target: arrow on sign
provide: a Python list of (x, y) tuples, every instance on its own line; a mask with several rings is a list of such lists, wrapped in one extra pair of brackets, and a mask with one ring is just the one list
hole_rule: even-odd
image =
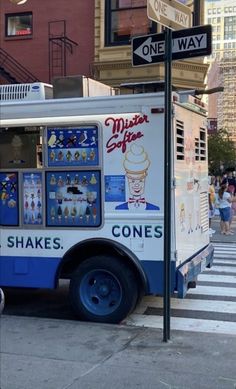
[[(211, 42), (212, 30), (210, 25), (205, 25), (192, 28), (175, 31), (172, 34), (172, 60), (208, 55), (211, 54), (212, 47)], [(133, 66), (138, 66), (148, 64), (152, 64), (164, 61), (165, 53), (165, 36), (162, 32), (161, 34), (154, 34), (133, 38), (132, 42), (133, 52)]]
[(147, 37), (149, 38), (140, 45), (134, 52), (134, 54), (135, 54), (142, 58), (146, 61), (150, 63), (152, 62), (152, 58), (153, 56), (164, 55), (165, 53), (165, 41), (160, 41), (154, 42), (152, 41), (152, 37)]

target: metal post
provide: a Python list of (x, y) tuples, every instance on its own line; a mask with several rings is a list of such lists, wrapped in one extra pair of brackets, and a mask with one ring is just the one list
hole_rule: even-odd
[(194, 0), (194, 4), (193, 19), (193, 26), (199, 26), (200, 24), (200, 15), (201, 9), (200, 0)]
[(163, 341), (167, 343), (170, 338), (170, 311), (171, 289), (171, 141), (172, 119), (172, 46), (172, 30), (168, 28), (165, 28), (165, 122), (164, 129), (165, 133), (164, 138), (164, 158), (165, 162), (164, 185), (164, 286), (163, 309), (164, 309), (163, 316)]

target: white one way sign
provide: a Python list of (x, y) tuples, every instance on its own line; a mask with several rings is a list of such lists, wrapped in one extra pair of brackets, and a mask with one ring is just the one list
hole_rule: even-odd
[[(175, 31), (172, 34), (172, 59), (174, 60), (208, 55), (211, 54), (211, 40), (212, 30), (211, 25), (207, 25), (203, 26), (195, 27), (194, 28)], [(164, 32), (160, 34), (155, 34), (134, 38), (132, 39), (133, 57), (133, 66), (138, 66), (163, 62), (165, 54), (165, 37)]]
[(147, 14), (148, 18), (163, 25), (172, 29), (187, 28), (191, 26), (191, 12), (190, 8), (175, 0), (147, 0)]

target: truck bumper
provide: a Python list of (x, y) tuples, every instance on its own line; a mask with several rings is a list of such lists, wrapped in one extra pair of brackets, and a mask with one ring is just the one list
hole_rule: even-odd
[(210, 268), (213, 263), (213, 259), (214, 249), (212, 244), (210, 244), (198, 253), (198, 254), (191, 258), (177, 269), (176, 278), (177, 276), (177, 292), (179, 298), (184, 298), (190, 286), (190, 285), (194, 285), (197, 279), (198, 274), (204, 271), (206, 267)]

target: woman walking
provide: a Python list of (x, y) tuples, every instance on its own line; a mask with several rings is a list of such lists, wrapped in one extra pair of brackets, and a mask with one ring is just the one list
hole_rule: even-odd
[(236, 202), (236, 197), (231, 195), (227, 190), (228, 188), (228, 184), (227, 183), (221, 185), (219, 190), (218, 193), (218, 200), (220, 216), (220, 220), (221, 234), (230, 235), (234, 235), (234, 234), (230, 229), (231, 210), (231, 206), (232, 202)]

